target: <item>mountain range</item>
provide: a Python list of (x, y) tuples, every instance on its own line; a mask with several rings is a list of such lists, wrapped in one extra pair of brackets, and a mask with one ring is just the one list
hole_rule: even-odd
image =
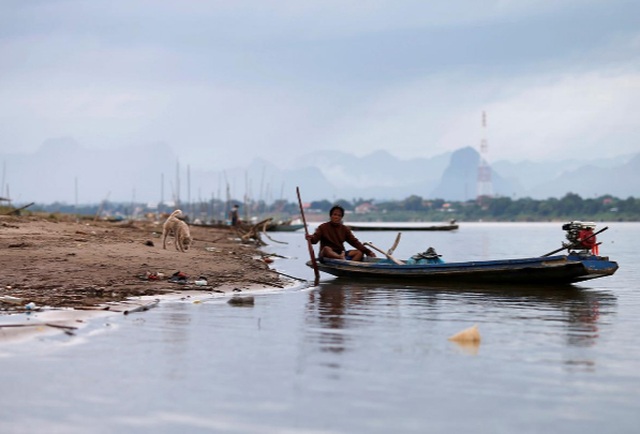
[[(305, 201), (347, 199), (399, 200), (415, 195), (428, 199), (459, 201), (475, 199), (478, 189), (477, 179), (480, 155), (475, 148), (465, 147), (429, 158), (399, 159), (381, 149), (362, 157), (339, 151), (315, 151), (296, 159), (290, 168), (278, 167), (275, 163), (261, 159), (254, 159), (247, 165), (220, 170), (192, 169), (189, 162), (181, 161), (169, 145), (161, 142), (108, 150), (86, 149), (70, 138), (46, 140), (37, 151), (30, 154), (0, 154), (2, 165), (2, 181), (0, 197), (10, 197), (15, 204), (34, 202), (48, 204), (55, 202), (89, 204), (103, 201), (161, 203), (208, 200), (212, 198), (242, 200), (246, 197), (271, 203), (275, 200), (297, 201), (296, 186), (300, 187)], [(514, 162), (504, 161), (489, 162), (492, 195), (515, 198), (529, 197), (535, 199), (559, 198), (571, 192), (587, 198), (609, 194), (621, 198), (640, 197), (640, 153), (607, 158), (578, 158), (571, 160), (535, 162), (529, 161)]]

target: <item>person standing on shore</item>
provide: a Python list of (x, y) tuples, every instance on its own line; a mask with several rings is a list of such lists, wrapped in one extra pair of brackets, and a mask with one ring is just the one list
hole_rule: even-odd
[(231, 227), (232, 226), (236, 227), (239, 223), (239, 214), (238, 210), (239, 206), (235, 204), (230, 212)]
[[(330, 221), (320, 224), (314, 233), (306, 235), (306, 239), (313, 244), (320, 243), (319, 259), (328, 258), (362, 261), (364, 255), (375, 257), (375, 253), (366, 247), (356, 238), (351, 229), (343, 224), (344, 210), (341, 206), (336, 205), (332, 207), (329, 213), (330, 217)], [(346, 242), (356, 249), (345, 251), (343, 242)]]

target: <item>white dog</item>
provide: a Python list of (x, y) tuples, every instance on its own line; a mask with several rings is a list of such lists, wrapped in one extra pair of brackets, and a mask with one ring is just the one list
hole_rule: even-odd
[(163, 232), (162, 236), (163, 240), (163, 249), (166, 249), (166, 240), (169, 235), (173, 235), (176, 249), (182, 252), (187, 251), (192, 243), (189, 227), (184, 221), (177, 217), (183, 213), (179, 209), (172, 212), (163, 225)]

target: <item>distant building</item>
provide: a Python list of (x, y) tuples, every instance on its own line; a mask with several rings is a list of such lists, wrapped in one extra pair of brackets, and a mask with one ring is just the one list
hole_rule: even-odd
[(375, 205), (372, 204), (368, 202), (365, 202), (355, 207), (355, 210), (354, 210), (356, 214), (366, 214), (371, 212), (375, 210), (376, 209)]
[(455, 208), (452, 207), (452, 204), (451, 204), (447, 202), (443, 204), (441, 209), (440, 210), (440, 211), (447, 212), (455, 212)]

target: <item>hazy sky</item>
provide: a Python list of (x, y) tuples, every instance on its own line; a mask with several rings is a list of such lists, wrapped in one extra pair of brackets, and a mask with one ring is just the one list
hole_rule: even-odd
[[(465, 146), (478, 146), (484, 135), (489, 143), (488, 160), (567, 158), (575, 151), (612, 156), (640, 151), (640, 3), (636, 0), (446, 0), (442, 1), (362, 0), (202, 1), (1, 0), (0, 9), (0, 152), (33, 152), (48, 138), (71, 137), (87, 148), (103, 148), (163, 141), (182, 154), (181, 162), (218, 170), (248, 156), (260, 156), (281, 164), (308, 151), (338, 149), (362, 155), (382, 148), (401, 158), (426, 157)], [(483, 110), (489, 119), (485, 130), (480, 124)]]

